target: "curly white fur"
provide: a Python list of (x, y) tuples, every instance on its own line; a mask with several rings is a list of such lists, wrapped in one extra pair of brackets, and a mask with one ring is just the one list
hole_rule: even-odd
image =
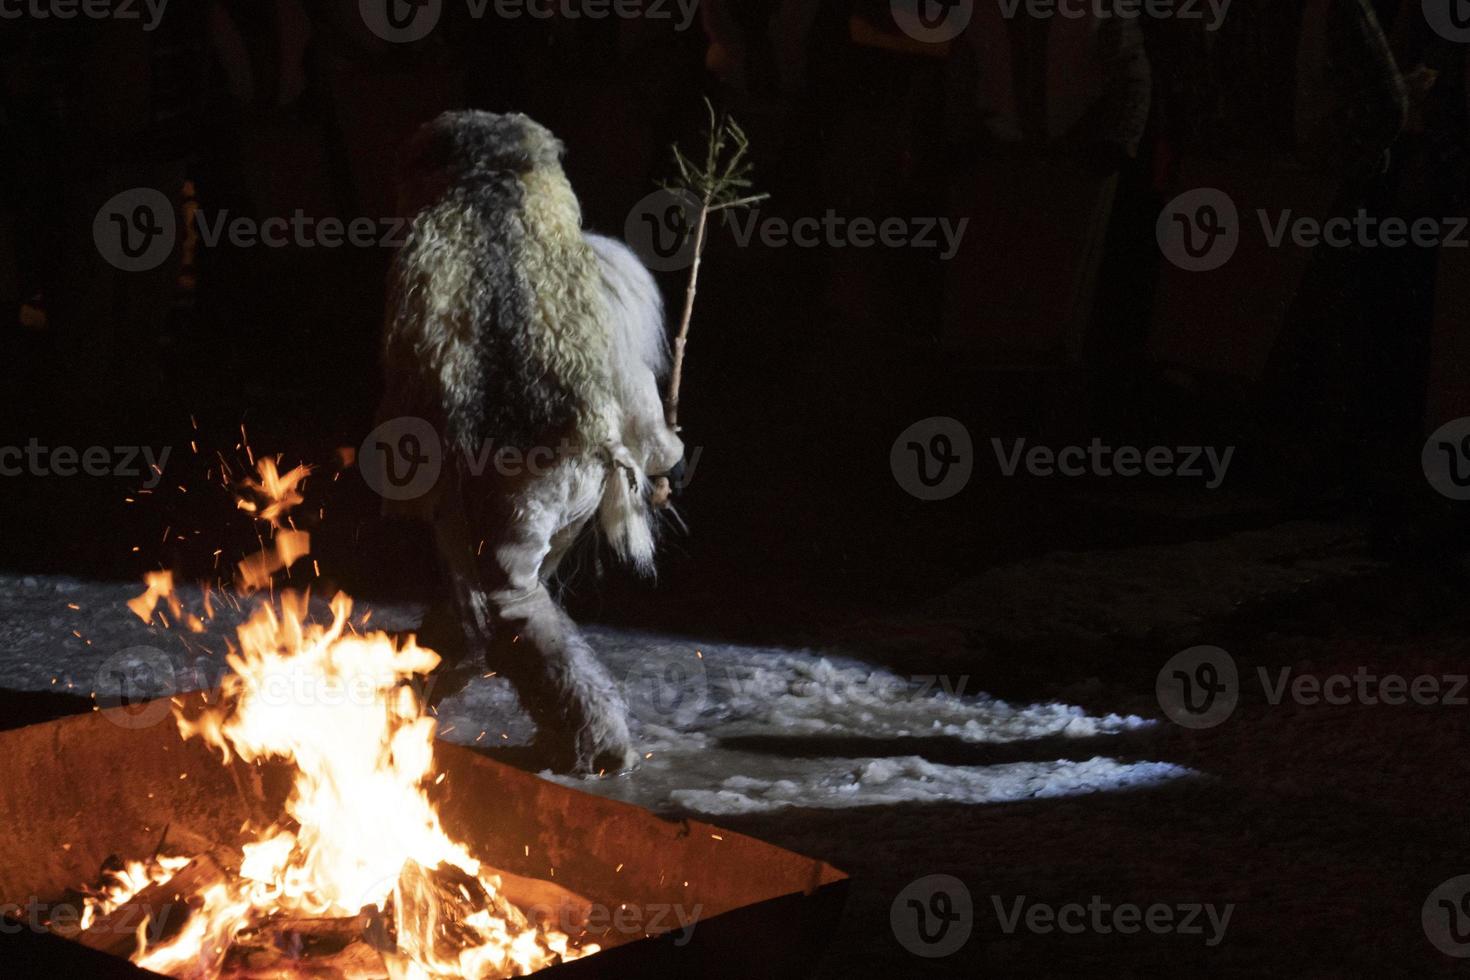
[[(621, 694), (564, 612), (558, 608), (545, 585), (570, 545), (594, 518), (616, 553), (643, 572), (653, 571), (655, 524), (647, 501), (651, 475), (665, 474), (682, 459), (683, 444), (665, 423), (657, 384), (667, 365), (662, 306), (654, 279), (625, 246), (582, 230), (580, 209), (560, 165), (561, 143), (525, 116), (449, 112), (425, 126), (410, 145), (404, 189), (405, 208), (412, 216), (409, 239), (394, 260), (384, 343), (387, 389), (380, 415), (416, 415), (432, 420), (453, 456), (431, 501), (436, 533), (468, 644), (511, 678), (558, 766), (589, 771), (621, 767), (634, 757)], [(513, 475), (476, 472), (465, 465), (486, 447), (554, 448), (550, 466)]]

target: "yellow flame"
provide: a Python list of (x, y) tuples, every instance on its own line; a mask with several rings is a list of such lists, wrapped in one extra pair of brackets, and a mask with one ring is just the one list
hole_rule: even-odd
[[(239, 879), (209, 890), (181, 936), (136, 958), (139, 964), (168, 974), (185, 963), (193, 972), (209, 948), (226, 948), (237, 934), (277, 913), (350, 917), (369, 907), (385, 911), (391, 898), (404, 977), (510, 977), (595, 951), (597, 946), (573, 948), (566, 934), (537, 928), (499, 895), (499, 879), (445, 832), (426, 790), (434, 781), (433, 748), (436, 726), (412, 684), (439, 664), (439, 656), (410, 640), (399, 645), (381, 631), (360, 636), (347, 632), (352, 602), (341, 593), (332, 600), (330, 626), (307, 620), (308, 597), (287, 591), (281, 594), (279, 609), (263, 603), (238, 630), (220, 705), (194, 720), (178, 717), (182, 735), (200, 738), (220, 750), (225, 761), (281, 760), (295, 764), (295, 782), (285, 808), (289, 819), (245, 845)], [(402, 873), (412, 864), (427, 870), (447, 865), (478, 881), (490, 900), (447, 928), (448, 921), (423, 883)]]
[(100, 918), (109, 914), (129, 901), (139, 892), (150, 885), (168, 881), (183, 867), (191, 862), (187, 857), (160, 856), (150, 861), (127, 861), (122, 868), (108, 874), (103, 883), (92, 895), (84, 896), (79, 928), (86, 930)]
[(242, 492), (237, 495), (237, 506), (259, 519), (269, 521), (274, 529), (280, 530), (280, 520), (295, 506), (303, 502), (304, 498), (300, 491), (300, 485), (310, 473), (310, 467), (301, 464), (284, 474), (279, 473), (275, 459), (263, 456), (255, 463), (259, 479), (245, 478), (242, 483)]
[(145, 573), (145, 582), (147, 589), (144, 593), (128, 601), (126, 606), (145, 623), (150, 622), (159, 601), (165, 598), (175, 618), (179, 618), (181, 605), (175, 593), (172, 573), (166, 570)]
[[(310, 620), (308, 594), (282, 591), (277, 605), (262, 602), (237, 630), (219, 700), (192, 721), (176, 711), (180, 732), (219, 749), (225, 764), (271, 760), (293, 764), (296, 773), (282, 820), (243, 845), (240, 873), (203, 884), (188, 904), (195, 909), (175, 936), (149, 949), (144, 929), (133, 961), (155, 972), (201, 980), (217, 978), (235, 937), (279, 914), (340, 917), (392, 910), (392, 948), (382, 953), (393, 980), (510, 977), (598, 951), (596, 944), (574, 947), (566, 934), (534, 924), (500, 894), (500, 879), (445, 832), (426, 789), (444, 780), (432, 765), (436, 727), (414, 685), (440, 663), (438, 655), (410, 639), (400, 644), (381, 631), (359, 635), (350, 628), (351, 599), (340, 593), (332, 599), (330, 625)], [(280, 523), (302, 498), (297, 488), (310, 469), (301, 465), (283, 475), (269, 457), (257, 461), (258, 480), (245, 480), (238, 505), (275, 528), (273, 547), (239, 564), (237, 582), (248, 592), (267, 586), (273, 574), (309, 553), (310, 536)], [(119, 886), (98, 901), (90, 921), (125, 902), (146, 884), (175, 875), (181, 858), (128, 866)], [(176, 618), (193, 629), (198, 617), (182, 617), (170, 574), (149, 574), (148, 591), (128, 604), (146, 622), (166, 597)], [(211, 617), (210, 594), (204, 591), (204, 610)]]

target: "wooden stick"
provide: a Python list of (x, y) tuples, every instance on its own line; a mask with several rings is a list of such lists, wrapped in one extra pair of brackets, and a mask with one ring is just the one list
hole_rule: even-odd
[(671, 429), (678, 431), (679, 396), (685, 352), (695, 299), (711, 202), (709, 198), (702, 200), (694, 235), (694, 252), (679, 328), (673, 341), (673, 355), (668, 394), (665, 400), (666, 421)]

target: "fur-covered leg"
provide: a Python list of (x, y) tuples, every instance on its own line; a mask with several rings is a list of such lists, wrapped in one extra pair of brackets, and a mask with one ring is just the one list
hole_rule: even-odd
[(627, 707), (617, 686), (570, 618), (558, 607), (545, 586), (538, 582), (530, 594), (521, 595), (500, 605), (491, 662), (497, 664), (516, 687), (523, 705), (538, 726), (537, 745), (549, 766), (558, 771), (615, 772), (631, 767), (637, 758), (627, 725)]
[(437, 520), (437, 534), (470, 650), (514, 685), (521, 703), (538, 727), (537, 744), (545, 764), (557, 772), (617, 772), (631, 766), (637, 758), (627, 726), (627, 707), (617, 686), (573, 622), (557, 604), (541, 578), (577, 531), (559, 524), (558, 516), (566, 514), (566, 481), (553, 477), (515, 490), (474, 479), (444, 497)]
[[(465, 634), (461, 603), (454, 601), (440, 601), (428, 609), (417, 633), (417, 642), (440, 655), (441, 662), (425, 691), (426, 702), (431, 707), (460, 692), (478, 676), (483, 675), (487, 643), (477, 643), (472, 647)], [(453, 570), (445, 569), (446, 578), (450, 583), (452, 593), (459, 593), (458, 576)]]

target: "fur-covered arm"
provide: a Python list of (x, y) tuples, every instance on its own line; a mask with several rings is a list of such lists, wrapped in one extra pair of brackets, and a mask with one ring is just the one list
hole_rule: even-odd
[(610, 238), (589, 234), (587, 240), (597, 257), (613, 327), (613, 373), (622, 415), (619, 429), (625, 447), (642, 473), (656, 476), (668, 473), (683, 457), (685, 447), (676, 433), (666, 423), (658, 382), (668, 371), (668, 350), (661, 297), (650, 273), (626, 246)]

